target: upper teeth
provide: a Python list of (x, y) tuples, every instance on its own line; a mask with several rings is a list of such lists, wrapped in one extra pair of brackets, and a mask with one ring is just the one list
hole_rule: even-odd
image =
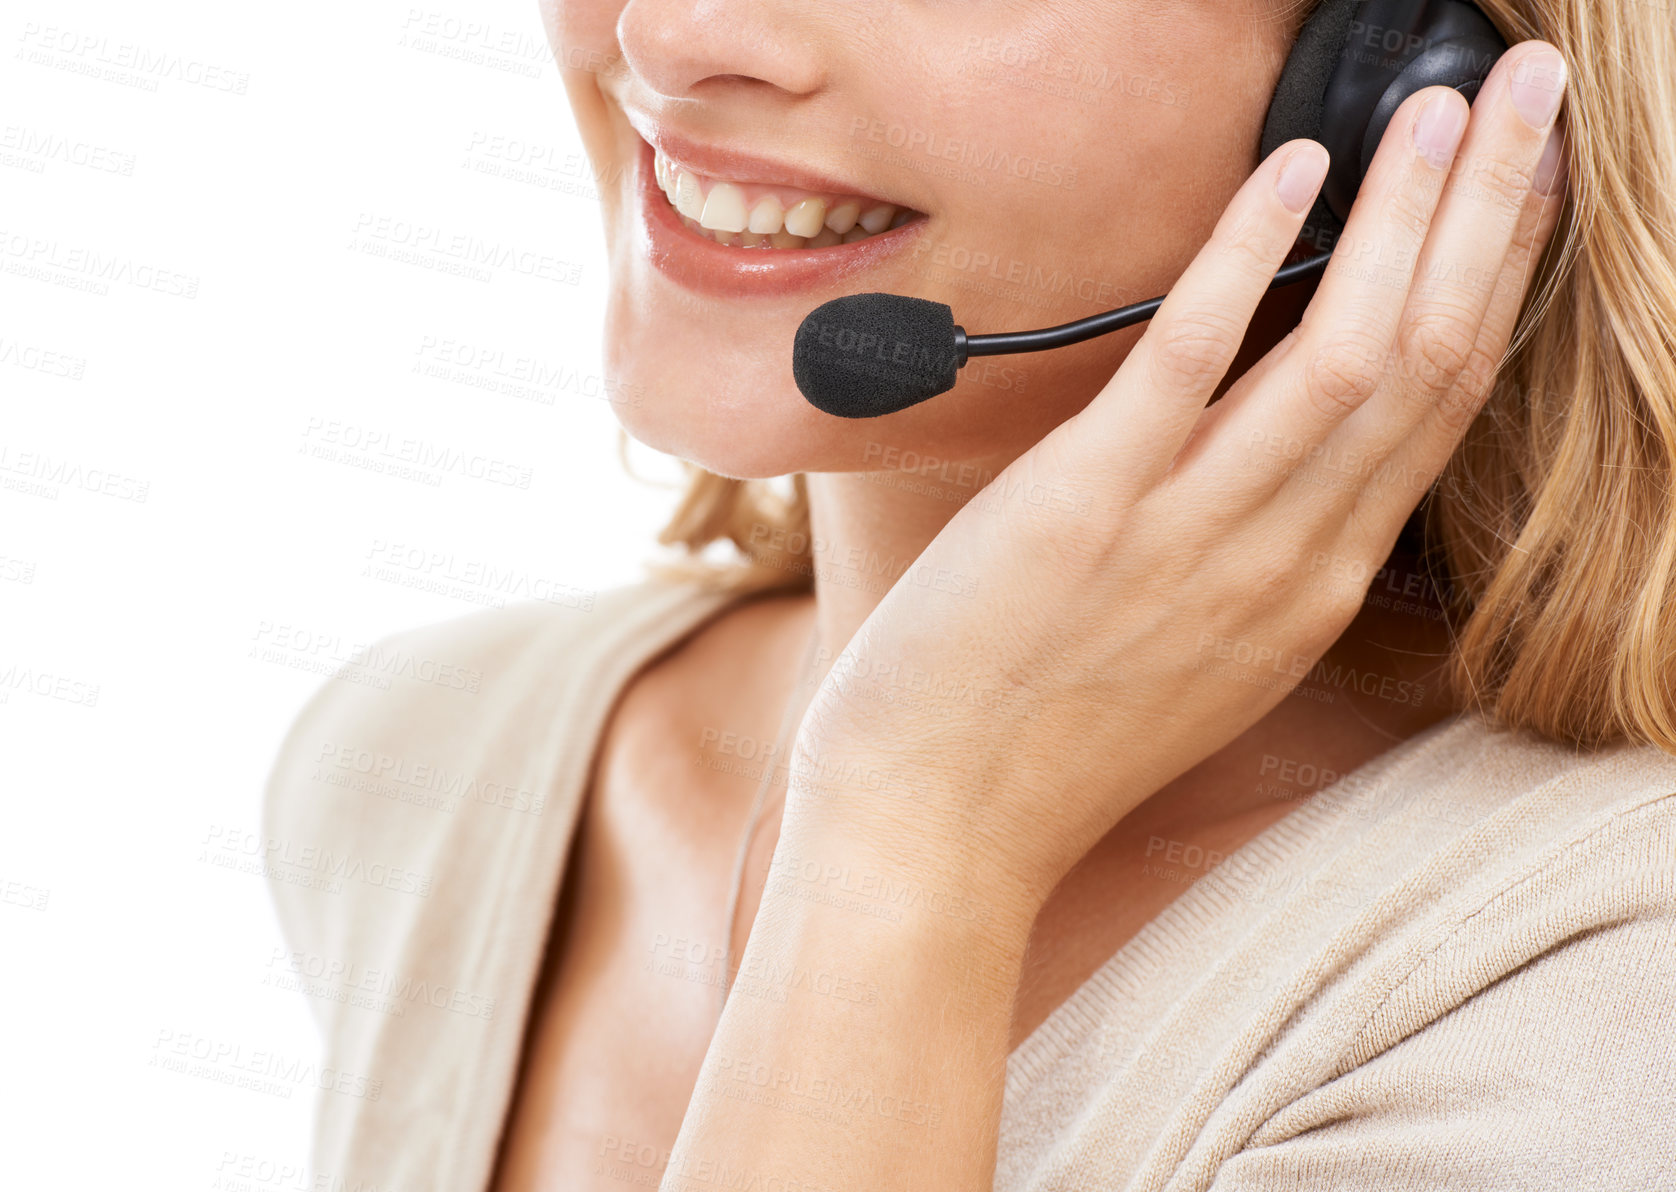
[(853, 196), (814, 194), (790, 189), (711, 179), (671, 163), (661, 151), (654, 151), (655, 178), (676, 209), (697, 230), (702, 230), (721, 243), (740, 247), (815, 248), (858, 240), (907, 222), (916, 213), (895, 205)]

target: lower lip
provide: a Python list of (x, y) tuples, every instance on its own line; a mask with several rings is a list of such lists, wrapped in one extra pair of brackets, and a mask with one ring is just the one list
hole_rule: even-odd
[(838, 284), (879, 265), (909, 248), (918, 238), (928, 220), (920, 218), (860, 241), (814, 249), (750, 249), (726, 247), (688, 230), (656, 182), (652, 147), (642, 140), (637, 169), (638, 197), (650, 261), (660, 272), (685, 288), (719, 297), (736, 298), (783, 295)]

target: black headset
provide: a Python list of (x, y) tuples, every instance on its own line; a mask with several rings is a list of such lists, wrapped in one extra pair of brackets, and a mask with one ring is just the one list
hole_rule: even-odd
[[(1301, 31), (1284, 66), (1267, 113), (1260, 146), (1260, 159), (1293, 138), (1315, 139), (1330, 152), (1329, 171), (1298, 239), (1315, 254), (1279, 270), (1270, 288), (1286, 285), (1324, 270), (1380, 142), (1396, 110), (1409, 97), (1428, 86), (1450, 85), (1472, 101), (1507, 44), (1487, 17), (1467, 0), (1322, 0)], [(866, 292), (824, 302), (802, 322), (793, 345), (793, 375), (800, 390), (815, 407), (841, 417), (873, 417), (903, 409), (952, 388), (968, 357), (1039, 351), (1074, 344), (1151, 318), (1163, 301), (1161, 297), (1047, 329), (967, 336), (946, 304), (900, 295)]]
[(1406, 99), (1428, 86), (1452, 86), (1471, 102), (1507, 44), (1490, 20), (1473, 4), (1459, 0), (1323, 0), (1300, 33), (1282, 71), (1267, 115), (1260, 145), (1260, 161), (1289, 140), (1306, 136), (1328, 148), (1332, 165), (1300, 237), (1324, 252), (1332, 249), (1392, 116)]

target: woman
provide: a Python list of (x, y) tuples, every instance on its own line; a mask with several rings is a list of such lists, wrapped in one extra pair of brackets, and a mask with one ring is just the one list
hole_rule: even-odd
[[(558, 4), (546, 23), (600, 186), (612, 271), (606, 343), (628, 433), (692, 463), (692, 485), (664, 537), (693, 561), (562, 609), (532, 602), (393, 637), (377, 649), (410, 662), (388, 688), (328, 682), (291, 729), (268, 790), (268, 835), (350, 874), (402, 873), (413, 880), (273, 883), (298, 969), (333, 974), (312, 989), (333, 1069), (360, 1080), (322, 1093), (315, 1117), (318, 1175), (389, 1188), (1427, 1188), (1668, 1188), (1676, 1118), (1669, 1011), (1676, 996), (1676, 716), (1672, 467), (1676, 449), (1676, 202), (1663, 181), (1676, 154), (1668, 14), (1627, 0), (1485, 0), (1509, 46), (1474, 101), (1433, 86), (1397, 110), (1320, 286), (1269, 290), (1319, 190), (1327, 154), (1306, 139), (1255, 152), (1275, 78), (1312, 6), (1269, 0), (961, 5), (632, 1)], [(974, 331), (1046, 326), (1168, 290), (1150, 325), (1063, 350), (969, 365), (954, 393), (872, 421), (822, 415), (793, 389), (788, 350), (802, 316), (827, 298), (870, 290), (943, 300)], [(730, 540), (743, 563), (698, 561)]]

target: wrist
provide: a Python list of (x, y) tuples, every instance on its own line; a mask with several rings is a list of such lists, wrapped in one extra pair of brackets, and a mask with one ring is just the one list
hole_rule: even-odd
[(1018, 879), (1007, 865), (985, 854), (985, 850), (947, 839), (947, 835), (885, 813), (860, 819), (821, 804), (788, 803), (765, 887), (764, 902), (815, 908), (852, 922), (872, 924), (880, 932), (947, 940), (961, 948), (975, 948), (1001, 963), (1022, 956), (1046, 893)]
[(1053, 833), (1054, 820), (1021, 808), (1038, 808), (1045, 795), (1026, 791), (1007, 759), (993, 759), (968, 743), (920, 741), (918, 747), (893, 747), (857, 746), (852, 732), (839, 739), (830, 731), (817, 738), (799, 733), (791, 760), (782, 832), (795, 831), (811, 851), (829, 847), (873, 854), (885, 870), (941, 888), (953, 887), (992, 905), (998, 919), (1021, 915), (1032, 921), (1064, 873), (1085, 851)]

